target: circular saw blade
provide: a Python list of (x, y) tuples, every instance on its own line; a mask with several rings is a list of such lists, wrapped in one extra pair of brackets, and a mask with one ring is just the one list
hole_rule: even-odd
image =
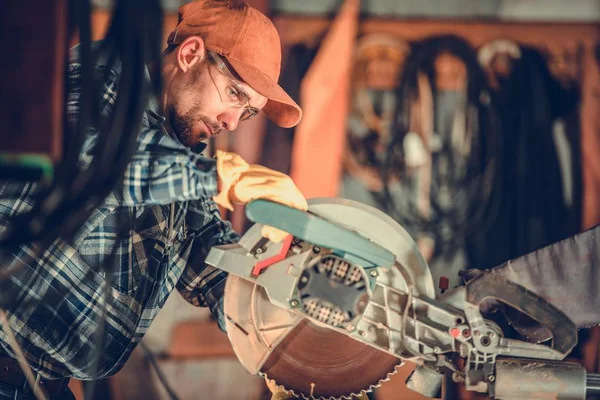
[(293, 329), (273, 351), (261, 370), (267, 377), (295, 394), (310, 398), (333, 398), (348, 397), (358, 394), (362, 391), (369, 391), (394, 372), (400, 361), (397, 357), (382, 352), (342, 334), (314, 324), (307, 320), (303, 320)]
[[(262, 373), (298, 397), (319, 399), (347, 398), (373, 389), (389, 378), (402, 361), (398, 358), (333, 330), (315, 324), (291, 312), (277, 307), (270, 303), (265, 290), (256, 284), (238, 277), (230, 276), (226, 284), (224, 309), (227, 316), (227, 332), (237, 357), (250, 373)], [(406, 281), (402, 283), (405, 290), (408, 281), (414, 294), (432, 298), (435, 294), (432, 276), (428, 266), (411, 237), (397, 222), (379, 210), (357, 202), (341, 199), (310, 199), (308, 208), (311, 212), (363, 235), (396, 254), (397, 265)], [(240, 244), (250, 250), (261, 238), (261, 225), (255, 224), (241, 239)]]

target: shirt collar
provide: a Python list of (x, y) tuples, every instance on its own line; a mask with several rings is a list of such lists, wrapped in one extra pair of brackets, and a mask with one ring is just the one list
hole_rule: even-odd
[(164, 125), (166, 118), (158, 113), (156, 110), (158, 109), (158, 102), (153, 94), (149, 102), (149, 107), (146, 111), (146, 117), (143, 122), (143, 123), (147, 121), (147, 127), (160, 130), (171, 139), (178, 145), (184, 148), (188, 149), (197, 154), (200, 154), (206, 149), (207, 145), (206, 143), (201, 143), (191, 148), (189, 148), (182, 144), (179, 140), (175, 135), (171, 135), (167, 130)]

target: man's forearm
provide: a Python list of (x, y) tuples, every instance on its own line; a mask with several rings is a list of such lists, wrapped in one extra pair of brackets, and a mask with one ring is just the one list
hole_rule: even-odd
[(112, 194), (104, 201), (108, 205), (126, 205), (130, 206), (144, 204), (148, 205), (165, 204), (180, 201), (198, 200), (211, 197), (217, 194), (217, 181), (216, 164), (214, 160), (191, 153), (185, 154), (168, 154), (157, 157), (144, 154), (134, 156), (126, 169), (123, 182), (123, 190)]

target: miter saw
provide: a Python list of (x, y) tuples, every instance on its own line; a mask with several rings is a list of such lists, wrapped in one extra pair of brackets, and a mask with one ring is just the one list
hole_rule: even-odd
[[(248, 371), (271, 379), (295, 396), (307, 399), (348, 399), (372, 390), (385, 382), (407, 360), (418, 365), (407, 382), (410, 388), (432, 398), (440, 398), (444, 376), (464, 384), (467, 390), (483, 393), (498, 399), (583, 399), (599, 390), (600, 377), (585, 372), (579, 364), (562, 361), (577, 343), (577, 328), (565, 314), (535, 294), (514, 283), (490, 274), (479, 274), (462, 286), (436, 296), (432, 274), (411, 237), (399, 224), (378, 210), (360, 203), (341, 199), (317, 199), (309, 202), (308, 213), (264, 200), (256, 200), (246, 206), (246, 215), (255, 224), (238, 243), (213, 248), (207, 258), (208, 264), (229, 272), (224, 301), (228, 336), (238, 358)], [(500, 325), (482, 315), (480, 304), (491, 298), (508, 305), (543, 325), (551, 334), (550, 344), (540, 344), (506, 337)], [(263, 225), (273, 226), (290, 234), (282, 243), (273, 243), (261, 236)]]

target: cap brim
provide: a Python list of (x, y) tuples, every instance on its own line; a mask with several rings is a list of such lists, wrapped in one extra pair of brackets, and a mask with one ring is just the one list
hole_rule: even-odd
[(296, 126), (300, 121), (302, 117), (302, 110), (290, 96), (275, 82), (266, 75), (255, 68), (244, 63), (227, 57), (227, 60), (244, 82), (257, 92), (268, 99), (268, 100), (263, 110), (268, 117), (276, 124), (285, 128), (290, 128)]

